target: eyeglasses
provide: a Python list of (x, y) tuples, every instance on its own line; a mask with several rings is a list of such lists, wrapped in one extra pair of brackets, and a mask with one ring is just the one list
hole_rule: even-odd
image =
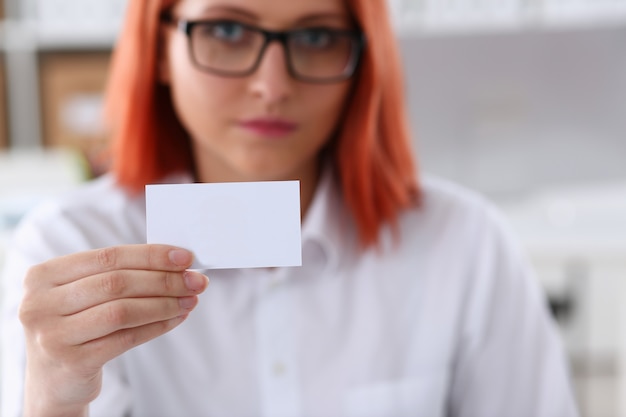
[(193, 64), (201, 70), (218, 75), (232, 77), (241, 77), (250, 75), (256, 71), (269, 44), (276, 40), (283, 45), (289, 74), (297, 80), (314, 83), (330, 83), (345, 80), (351, 77), (357, 69), (365, 42), (364, 35), (360, 31), (334, 29), (323, 27), (304, 28), (287, 31), (270, 31), (231, 20), (212, 20), (192, 21), (176, 19), (169, 15), (163, 15), (162, 21), (173, 24), (188, 37), (190, 54)]

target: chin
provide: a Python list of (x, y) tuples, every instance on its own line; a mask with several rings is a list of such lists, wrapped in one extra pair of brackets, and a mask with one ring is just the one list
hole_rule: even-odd
[(245, 181), (271, 181), (292, 180), (299, 179), (299, 175), (295, 174), (301, 171), (301, 170), (291, 164), (275, 161), (268, 163), (247, 164), (246, 166), (241, 166), (239, 171), (244, 178), (249, 178)]

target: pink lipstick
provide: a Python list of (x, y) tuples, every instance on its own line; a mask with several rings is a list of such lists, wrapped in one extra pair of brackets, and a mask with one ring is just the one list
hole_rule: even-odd
[(240, 126), (256, 135), (264, 137), (272, 138), (272, 137), (276, 138), (285, 136), (293, 132), (297, 128), (297, 124), (281, 119), (260, 118), (262, 119), (254, 119), (246, 120), (240, 123)]

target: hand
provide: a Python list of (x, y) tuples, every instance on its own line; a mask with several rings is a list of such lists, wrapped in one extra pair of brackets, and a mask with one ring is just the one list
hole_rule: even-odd
[(33, 267), (29, 270), (24, 283), (24, 296), (20, 307), (19, 316), (25, 329), (27, 356), (25, 392), (25, 416), (69, 415), (84, 415), (90, 402), (98, 396), (101, 386), (102, 368), (105, 363), (130, 349), (168, 332), (182, 322), (197, 303), (197, 295), (205, 290), (209, 280), (198, 272), (184, 271), (192, 264), (192, 254), (187, 251), (163, 245), (131, 245), (101, 249), (60, 257)]

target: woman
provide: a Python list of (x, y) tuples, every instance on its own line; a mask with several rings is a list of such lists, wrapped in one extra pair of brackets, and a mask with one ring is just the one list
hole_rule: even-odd
[[(576, 416), (561, 348), (539, 291), (517, 246), (492, 208), (476, 196), (444, 181), (415, 177), (404, 111), (399, 62), (384, 0), (131, 0), (125, 26), (116, 49), (108, 97), (108, 113), (116, 136), (113, 172), (62, 200), (33, 212), (17, 230), (4, 276), (8, 299), (4, 340), (4, 416), (125, 416), (472, 416)], [(297, 179), (301, 182), (303, 267), (211, 271), (211, 288), (205, 275), (184, 271), (192, 264), (192, 253), (165, 245), (145, 245), (145, 184), (157, 182), (221, 182)]]

